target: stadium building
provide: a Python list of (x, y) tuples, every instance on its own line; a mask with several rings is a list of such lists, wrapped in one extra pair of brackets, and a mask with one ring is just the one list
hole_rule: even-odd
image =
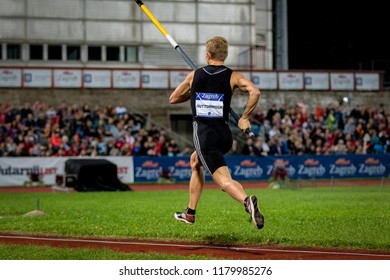
[[(135, 112), (147, 112), (150, 120), (191, 138), (192, 130), (189, 104), (169, 105), (168, 96), (191, 69), (134, 1), (116, 0), (0, 0), (0, 89), (1, 99), (19, 107), (26, 102), (32, 103), (41, 99), (55, 107), (65, 100), (70, 105), (74, 103), (100, 105), (114, 105), (122, 103)], [(279, 106), (305, 101), (312, 112), (318, 103), (324, 107), (345, 100), (353, 104), (368, 104), (374, 100), (387, 106), (387, 93), (382, 90), (382, 73), (377, 72), (337, 71), (325, 70), (321, 72), (308, 70), (288, 71), (287, 0), (221, 0), (215, 1), (171, 0), (167, 1), (145, 1), (144, 3), (194, 63), (201, 66), (205, 63), (204, 46), (206, 39), (216, 35), (226, 36), (230, 44), (229, 54), (226, 64), (234, 69), (242, 70), (262, 91), (261, 105), (264, 111), (275, 103)], [(246, 98), (239, 93), (231, 106), (240, 114), (245, 106)]]
[[(106, 67), (172, 67), (187, 68), (186, 63), (173, 51), (170, 44), (138, 6), (135, 1), (108, 0), (0, 0), (0, 38), (1, 48), (0, 57), (1, 65), (36, 66)], [(205, 62), (203, 51), (205, 40), (217, 34), (227, 37), (230, 43), (229, 65), (242, 68), (250, 67), (258, 69), (273, 69), (273, 13), (271, 0), (207, 1), (172, 0), (170, 1), (145, 1), (145, 5), (155, 16), (195, 63), (200, 64)]]

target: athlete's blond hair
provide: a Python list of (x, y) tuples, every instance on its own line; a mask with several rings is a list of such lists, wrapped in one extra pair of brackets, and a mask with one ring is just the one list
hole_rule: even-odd
[(206, 51), (210, 53), (212, 59), (214, 59), (220, 61), (225, 61), (228, 55), (228, 46), (229, 46), (228, 42), (224, 37), (220, 36), (216, 36), (214, 37), (209, 39), (206, 43)]

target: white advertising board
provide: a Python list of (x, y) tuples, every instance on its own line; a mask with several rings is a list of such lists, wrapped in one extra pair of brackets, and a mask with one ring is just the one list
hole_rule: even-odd
[(52, 85), (52, 71), (49, 69), (25, 69), (24, 72), (23, 76), (24, 80), (24, 87), (33, 87), (46, 88), (50, 88)]
[(330, 74), (331, 80), (331, 90), (353, 90), (354, 88), (354, 74), (352, 73), (332, 73)]
[(151, 71), (142, 71), (142, 88), (160, 88), (164, 89), (168, 88), (168, 80), (169, 76), (168, 75), (168, 71), (155, 71), (149, 70)]
[(116, 88), (139, 88), (140, 86), (140, 71), (134, 70), (114, 70), (113, 73), (113, 87)]
[[(66, 160), (70, 159), (70, 157), (38, 157), (40, 158), (32, 157), (0, 157), (0, 187), (13, 186), (26, 186), (31, 184), (30, 173), (40, 173), (40, 180), (42, 185), (55, 185), (57, 175), (64, 175), (64, 169)], [(133, 157), (103, 157), (117, 165), (118, 175), (119, 180), (125, 183), (134, 183), (133, 164)], [(94, 159), (92, 158), (82, 158), (85, 159)], [(96, 158), (103, 158), (101, 157), (93, 157)]]
[(329, 74), (324, 72), (323, 73), (311, 72), (305, 72), (304, 75), (304, 83), (305, 89), (312, 90), (329, 90)]
[(57, 69), (55, 70), (54, 71), (54, 87), (63, 88), (81, 88), (82, 84), (82, 72), (81, 70), (69, 69)]
[(304, 86), (303, 77), (303, 73), (301, 72), (281, 72), (278, 74), (279, 88), (279, 89), (284, 90), (303, 90)]
[(110, 88), (111, 86), (111, 71), (109, 70), (90, 70), (86, 69), (83, 71), (84, 87), (87, 88)]
[(263, 89), (277, 89), (277, 73), (275, 72), (253, 72), (252, 75), (251, 80), (258, 88)]
[(5, 68), (0, 68), (0, 87), (21, 87), (21, 69)]
[(376, 91), (380, 89), (380, 79), (379, 74), (375, 73), (356, 73), (355, 75), (355, 79), (356, 89), (359, 90), (363, 90), (372, 91), (372, 90)]

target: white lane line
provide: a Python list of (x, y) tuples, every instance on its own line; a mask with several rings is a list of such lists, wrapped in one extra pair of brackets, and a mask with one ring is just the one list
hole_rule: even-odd
[(142, 242), (106, 240), (80, 239), (73, 239), (46, 237), (19, 236), (6, 236), (0, 235), (0, 238), (7, 239), (17, 239), (30, 240), (51, 241), (68, 242), (89, 243), (109, 244), (126, 245), (140, 245), (149, 246), (172, 247), (176, 247), (192, 249), (211, 249), (226, 250), (243, 251), (266, 252), (293, 253), (311, 254), (326, 255), (338, 255), (355, 256), (378, 257), (386, 257), (390, 258), (390, 254), (372, 253), (347, 252), (337, 251), (327, 251), (305, 250), (283, 249), (278, 249), (251, 247), (244, 247), (222, 246), (196, 245), (187, 244), (165, 243)]

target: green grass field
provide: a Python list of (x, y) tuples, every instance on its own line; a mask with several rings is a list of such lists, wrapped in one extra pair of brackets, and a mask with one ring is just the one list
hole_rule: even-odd
[[(187, 190), (119, 192), (100, 192), (4, 193), (0, 193), (0, 232), (4, 232), (90, 237), (107, 237), (194, 241), (217, 244), (247, 244), (345, 248), (390, 250), (390, 189), (374, 187), (318, 187), (295, 190), (247, 189), (248, 194), (256, 194), (260, 200), (260, 206), (265, 217), (265, 227), (258, 231), (255, 226), (249, 222), (249, 215), (245, 212), (244, 207), (219, 190), (204, 189), (197, 212), (196, 222), (193, 226), (177, 222), (173, 217), (174, 212), (185, 208), (188, 198)], [(40, 203), (40, 209), (48, 215), (41, 216), (23, 216), (36, 208), (38, 198)], [(5, 252), (10, 251), (12, 246), (0, 247), (0, 259), (6, 259)], [(13, 258), (17, 259), (17, 255), (14, 251)]]

